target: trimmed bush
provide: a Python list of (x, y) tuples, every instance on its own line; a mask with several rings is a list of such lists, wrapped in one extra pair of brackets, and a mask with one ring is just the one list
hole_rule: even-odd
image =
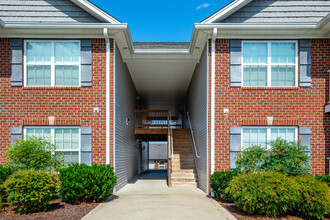
[(57, 195), (59, 187), (58, 180), (54, 174), (50, 174), (46, 172), (42, 171), (28, 170), (21, 170), (14, 173), (10, 178), (5, 181), (4, 186), (8, 195), (7, 201), (13, 206), (17, 206), (17, 211), (21, 213), (27, 213), (47, 210), (50, 204), (52, 199)]
[(297, 142), (290, 142), (283, 140), (279, 138), (279, 139), (270, 142), (271, 148), (269, 151), (259, 146), (252, 146), (248, 148), (237, 154), (236, 165), (238, 170), (245, 173), (264, 172), (270, 171), (284, 173), (291, 175), (303, 175), (307, 174), (311, 172), (310, 161), (310, 157), (303, 152), (310, 148), (301, 145), (299, 141)]
[(14, 144), (10, 145), (7, 153), (9, 164), (13, 166), (18, 169), (30, 170), (28, 169), (51, 171), (58, 171), (62, 166), (62, 160), (61, 155), (57, 153), (55, 155), (55, 149), (56, 149), (55, 145), (51, 144), (48, 140), (35, 137), (31, 136), (33, 137), (28, 137), (24, 139), (17, 139)]
[(113, 167), (109, 165), (100, 165), (94, 164), (91, 166), (84, 164), (70, 164), (67, 168), (63, 168), (60, 172), (59, 178), (61, 182), (61, 187), (60, 192), (62, 201), (72, 204), (78, 204), (82, 202), (97, 201), (101, 201), (105, 199), (113, 193), (113, 189), (117, 182), (117, 176), (115, 175)]
[(3, 195), (4, 197), (6, 193), (5, 194), (5, 189), (2, 184), (9, 178), (9, 176), (13, 174), (15, 170), (11, 165), (0, 165), (0, 198), (2, 199)]
[(285, 214), (294, 209), (300, 197), (298, 183), (285, 174), (270, 172), (266, 173), (242, 174), (234, 178), (229, 184), (229, 187), (224, 191), (227, 193), (233, 198), (236, 205), (245, 212), (250, 214), (265, 215), (269, 217), (276, 217)]
[(297, 215), (305, 219), (323, 219), (325, 214), (330, 210), (330, 193), (329, 188), (326, 183), (315, 179), (311, 176), (298, 176), (293, 179), (298, 183), (298, 189), (300, 193), (300, 200), (294, 212)]
[(230, 181), (236, 176), (238, 175), (238, 171), (236, 170), (232, 170), (234, 171), (225, 171), (217, 172), (217, 171), (212, 174), (210, 178), (210, 184), (213, 191), (215, 197), (219, 199), (223, 199), (227, 201), (228, 202), (233, 202), (233, 198), (225, 192), (225, 190), (228, 186)]
[(329, 185), (327, 186), (330, 186), (330, 174), (326, 174), (328, 175), (315, 175), (315, 179), (318, 180), (323, 181), (321, 182), (325, 182)]

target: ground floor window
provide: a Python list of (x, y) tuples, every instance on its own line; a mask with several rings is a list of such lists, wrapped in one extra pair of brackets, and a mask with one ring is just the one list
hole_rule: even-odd
[(233, 136), (237, 138), (237, 134), (240, 138), (240, 143), (234, 140), (230, 140), (235, 144), (230, 144), (230, 168), (233, 169), (237, 167), (235, 163), (237, 155), (241, 150), (252, 146), (253, 145), (257, 145), (268, 149), (272, 148), (270, 147), (269, 142), (278, 138), (281, 138), (288, 141), (294, 141), (294, 142), (298, 141), (298, 128), (291, 126), (282, 127), (272, 126), (248, 126), (240, 128), (240, 132), (236, 132)]
[(80, 131), (79, 127), (24, 127), (25, 136), (34, 136), (43, 138), (47, 139), (56, 146), (56, 152), (61, 152), (63, 156), (63, 160), (65, 164), (74, 163), (80, 163)]
[(253, 145), (258, 145), (269, 149), (270, 147), (268, 144), (270, 141), (275, 140), (278, 138), (281, 138), (288, 141), (297, 141), (297, 127), (243, 127), (241, 132), (242, 136), (242, 142), (241, 146), (243, 149), (249, 147)]

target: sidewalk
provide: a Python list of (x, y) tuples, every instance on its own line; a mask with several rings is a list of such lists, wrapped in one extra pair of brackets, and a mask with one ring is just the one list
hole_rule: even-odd
[(83, 220), (87, 220), (96, 219), (100, 220), (105, 219), (125, 219), (144, 220), (155, 219), (160, 220), (165, 219), (167, 220), (176, 219), (204, 220), (217, 219), (221, 220), (224, 219), (232, 220), (237, 219), (233, 216), (215, 201), (199, 189), (193, 188), (168, 188), (166, 182), (166, 176), (146, 173), (138, 176), (117, 193), (109, 198), (107, 201), (101, 204), (84, 217)]

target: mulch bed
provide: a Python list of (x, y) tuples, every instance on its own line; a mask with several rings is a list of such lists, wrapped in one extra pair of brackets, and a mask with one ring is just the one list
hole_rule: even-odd
[[(229, 203), (222, 201), (217, 200), (217, 202), (227, 210), (235, 217), (239, 220), (303, 220), (302, 218), (291, 216), (290, 215), (274, 218), (264, 217), (266, 216), (250, 215), (245, 213), (241, 210), (233, 203)], [(329, 216), (324, 219), (326, 220), (330, 220), (330, 218)]]
[(93, 209), (101, 203), (83, 203), (79, 205), (72, 205), (61, 202), (61, 200), (53, 200), (51, 205), (48, 211), (28, 214), (20, 214), (16, 212), (14, 207), (9, 207), (6, 203), (6, 208), (4, 212), (0, 214), (0, 219), (3, 220), (14, 220), (12, 219), (19, 220), (31, 220), (29, 219), (38, 220), (47, 220), (51, 219), (62, 220), (76, 220), (80, 219), (90, 212)]

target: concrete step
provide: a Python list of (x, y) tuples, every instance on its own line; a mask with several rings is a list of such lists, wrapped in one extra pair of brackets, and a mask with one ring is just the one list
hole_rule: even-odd
[(175, 173), (183, 174), (192, 173), (196, 173), (195, 169), (172, 169), (172, 174), (177, 174)]
[(172, 155), (174, 156), (173, 157), (174, 159), (178, 158), (181, 159), (179, 158), (184, 159), (193, 159), (193, 154), (184, 154), (176, 153)]
[(172, 165), (194, 165), (195, 164), (193, 160), (173, 160), (172, 163)]
[(174, 165), (173, 164), (172, 169), (194, 169), (195, 167), (195, 165), (191, 165), (186, 164), (182, 165)]
[(197, 184), (196, 182), (192, 183), (194, 182), (183, 182), (185, 183), (181, 182), (171, 182), (171, 186), (174, 187), (183, 187), (185, 188), (190, 187), (197, 188)]
[(182, 157), (178, 158), (176, 157), (172, 159), (172, 162), (193, 162), (194, 164), (194, 160), (192, 156), (188, 157)]
[(188, 178), (182, 177), (175, 178), (177, 177), (173, 178), (171, 178), (172, 183), (173, 182), (180, 183), (178, 182), (187, 183), (196, 183), (196, 182), (195, 178), (191, 178), (187, 177)]
[(196, 180), (197, 176), (194, 172), (190, 172), (192, 173), (173, 173), (171, 174), (171, 178), (192, 178)]

